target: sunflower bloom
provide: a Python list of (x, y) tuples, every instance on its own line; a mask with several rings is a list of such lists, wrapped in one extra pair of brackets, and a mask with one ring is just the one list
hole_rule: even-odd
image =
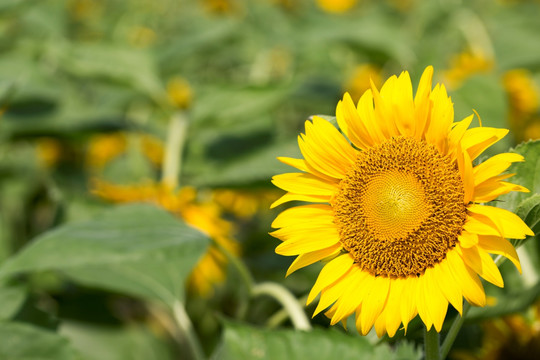
[(473, 116), (454, 123), (453, 105), (443, 85), (438, 84), (432, 89), (433, 67), (424, 70), (415, 98), (408, 72), (387, 79), (380, 91), (374, 86), (363, 94), (356, 107), (347, 92), (336, 108), (337, 123), (350, 142), (329, 122), (317, 116), (305, 123), (306, 132), (297, 139), (304, 159), (278, 158), (283, 162), (302, 171), (274, 176), (273, 183), (287, 192), (271, 206), (275, 207), (291, 200), (314, 203), (290, 208), (278, 215), (272, 225), (276, 230), (271, 234), (283, 241), (275, 250), (280, 255), (297, 256), (286, 274), (321, 260), (326, 261), (308, 297), (308, 304), (321, 295), (314, 315), (326, 309), (332, 325), (355, 313), (357, 331), (366, 335), (374, 326), (378, 336), (395, 334), (401, 323), (405, 327), (418, 314), (428, 329), (441, 330), (449, 302), (461, 315), (463, 298), (475, 306), (485, 306), (486, 298), (479, 276), (498, 286), (503, 287), (502, 277), (490, 254), (504, 255), (521, 271), (516, 251), (506, 238), (521, 239), (534, 234), (518, 216), (508, 211), (483, 204), (511, 191), (529, 191), (523, 187), (506, 182), (510, 174), (501, 174), (514, 162), (523, 161), (523, 157), (513, 153), (499, 154), (474, 167), (472, 163), (483, 151), (506, 135), (509, 130), (484, 127), (468, 129)]

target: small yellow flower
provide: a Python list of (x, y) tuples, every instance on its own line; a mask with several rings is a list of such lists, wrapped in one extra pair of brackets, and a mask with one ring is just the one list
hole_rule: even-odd
[(492, 60), (480, 53), (474, 53), (466, 51), (457, 55), (452, 58), (450, 68), (443, 72), (444, 79), (450, 88), (458, 88), (467, 79), (475, 74), (486, 73), (492, 70), (494, 66), (493, 60)]
[(86, 158), (88, 166), (93, 169), (101, 169), (109, 162), (121, 154), (125, 151), (127, 142), (125, 134), (121, 133), (113, 133), (109, 134), (102, 134), (92, 137), (88, 145)]
[(173, 77), (167, 84), (167, 94), (170, 102), (176, 107), (182, 109), (186, 109), (190, 107), (192, 102), (193, 97), (193, 93), (190, 85), (188, 81), (181, 77)]
[(343, 13), (353, 8), (357, 4), (358, 0), (317, 0), (317, 5), (323, 10), (330, 13)]
[(283, 241), (275, 250), (280, 255), (297, 256), (287, 274), (321, 260), (327, 260), (308, 297), (309, 304), (320, 294), (315, 314), (326, 309), (332, 325), (355, 313), (357, 331), (366, 335), (374, 325), (378, 336), (395, 334), (401, 323), (405, 326), (418, 314), (428, 329), (441, 330), (449, 302), (461, 314), (464, 298), (473, 305), (484, 306), (487, 298), (478, 275), (499, 287), (503, 287), (503, 279), (490, 254), (499, 254), (508, 258), (520, 269), (517, 252), (506, 238), (523, 239), (533, 233), (519, 217), (511, 212), (484, 204), (512, 191), (529, 191), (525, 188), (504, 181), (512, 174), (501, 174), (514, 162), (525, 161), (521, 155), (513, 153), (499, 154), (475, 166), (472, 162), (487, 148), (507, 134), (508, 130), (485, 127), (469, 128), (473, 115), (454, 123), (453, 105), (443, 85), (438, 84), (432, 89), (432, 66), (424, 71), (415, 97), (408, 72), (389, 78), (379, 91), (375, 86), (365, 92), (356, 106), (348, 93), (337, 105), (336, 118), (343, 135), (329, 122), (319, 117), (305, 123), (306, 132), (299, 137), (299, 146), (304, 159), (279, 158), (285, 163), (301, 171), (274, 176), (273, 183), (287, 192), (273, 206), (292, 201), (305, 201), (313, 204), (292, 207), (280, 213), (271, 226), (277, 229), (271, 234)]
[(182, 219), (187, 223), (208, 235), (213, 242), (193, 270), (187, 281), (188, 290), (200, 296), (207, 297), (212, 296), (215, 286), (223, 282), (226, 278), (226, 272), (228, 261), (222, 249), (224, 249), (233, 255), (238, 256), (240, 252), (239, 244), (231, 236), (233, 228), (231, 223), (221, 218), (221, 212), (217, 204), (211, 202), (201, 203), (197, 202), (195, 189), (188, 187), (175, 191), (165, 184), (150, 182), (134, 185), (118, 185), (109, 183), (99, 179), (94, 179), (91, 192), (105, 200), (116, 203), (146, 202), (154, 204), (163, 208)]
[(52, 138), (42, 138), (38, 140), (36, 149), (38, 158), (43, 165), (47, 168), (53, 167), (60, 161), (62, 154), (62, 146), (60, 142), (56, 139)]
[(240, 218), (248, 218), (253, 217), (256, 213), (262, 209), (267, 209), (270, 204), (278, 198), (277, 193), (273, 190), (263, 190), (255, 191), (226, 189), (217, 189), (212, 192), (213, 201), (216, 203), (227, 212), (231, 213)]
[(539, 91), (531, 76), (530, 72), (524, 69), (515, 69), (505, 73), (503, 77), (503, 84), (508, 95), (510, 107), (512, 112), (521, 116), (527, 116), (538, 111), (539, 105)]

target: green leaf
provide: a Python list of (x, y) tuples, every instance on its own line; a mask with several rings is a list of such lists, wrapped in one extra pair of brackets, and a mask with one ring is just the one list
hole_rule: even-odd
[(11, 318), (19, 310), (27, 296), (27, 288), (22, 284), (14, 284), (3, 282), (0, 285), (0, 320), (5, 320)]
[[(282, 156), (287, 156), (298, 157), (300, 154), (296, 140), (290, 142), (275, 144), (243, 156), (238, 156), (235, 160), (222, 165), (207, 166), (205, 169), (199, 169), (193, 176), (190, 182), (201, 186), (233, 186), (246, 185), (260, 182), (264, 182), (268, 183), (273, 175), (288, 172), (295, 172), (295, 169), (280, 162), (276, 158)], [(214, 175), (219, 173), (219, 177)]]
[(521, 202), (516, 211), (516, 214), (521, 217), (524, 221), (529, 227), (535, 233), (537, 238), (540, 236), (540, 194), (537, 193), (529, 198)]
[(205, 250), (208, 242), (206, 236), (177, 219), (163, 210), (147, 205), (132, 205), (119, 207), (103, 213), (94, 219), (86, 222), (68, 224), (42, 235), (5, 263), (0, 269), (0, 277), (16, 273), (49, 270), (61, 271), (71, 278), (83, 284), (125, 293), (150, 299), (160, 300), (169, 305), (178, 300), (183, 300), (185, 280), (198, 260)]
[[(474, 109), (481, 116), (483, 126), (502, 128), (507, 127), (506, 115), (508, 111), (507, 97), (501, 83), (500, 79), (496, 76), (484, 75), (478, 75), (470, 78), (458, 89), (451, 93), (452, 100), (455, 104), (455, 119), (458, 121), (472, 114)], [(507, 136), (490, 147), (485, 154), (492, 156), (505, 151), (512, 145), (510, 136)], [(479, 121), (475, 115), (475, 121)]]
[(320, 329), (314, 329), (308, 332), (291, 330), (266, 330), (238, 324), (226, 323), (225, 331), (222, 343), (212, 358), (216, 360), (222, 360), (291, 359), (308, 359), (312, 360), (323, 359), (404, 359), (420, 359), (422, 355), (411, 346), (406, 345), (396, 352), (392, 351), (386, 343), (374, 348), (365, 337), (353, 336), (331, 329), (326, 330)]
[(506, 209), (510, 211), (515, 212), (523, 201), (540, 192), (540, 140), (536, 140), (520, 144), (515, 148), (510, 151), (523, 155), (525, 159), (525, 162), (513, 163), (508, 170), (508, 173), (515, 173), (515, 175), (508, 180), (509, 182), (521, 185), (531, 191), (529, 193), (517, 192), (512, 192), (502, 196), (497, 199), (497, 206)]
[(69, 339), (75, 348), (82, 354), (81, 357), (86, 360), (122, 360), (126, 359), (137, 360), (157, 359), (162, 360), (173, 359), (173, 357), (167, 343), (166, 339), (159, 339), (156, 333), (149, 328), (136, 324), (132, 324), (128, 326), (101, 326), (72, 322), (64, 322), (60, 328), (59, 333)]
[(7, 360), (65, 360), (80, 359), (79, 355), (71, 346), (67, 339), (55, 333), (22, 323), (8, 322), (0, 323), (0, 358)]
[(523, 289), (499, 296), (497, 299), (497, 304), (493, 306), (477, 307), (472, 307), (467, 315), (466, 322), (476, 322), (480, 320), (505, 316), (514, 313), (520, 312), (525, 310), (540, 298), (540, 283), (538, 283), (530, 288)]

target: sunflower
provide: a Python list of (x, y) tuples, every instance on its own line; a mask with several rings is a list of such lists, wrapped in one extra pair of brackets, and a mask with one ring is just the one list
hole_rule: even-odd
[(305, 123), (306, 131), (297, 139), (304, 159), (278, 158), (283, 162), (302, 171), (274, 176), (273, 183), (287, 192), (272, 207), (291, 201), (302, 201), (314, 204), (292, 207), (279, 214), (271, 226), (277, 229), (271, 234), (283, 241), (276, 249), (277, 254), (296, 257), (286, 274), (321, 260), (326, 261), (308, 297), (308, 304), (321, 295), (314, 315), (330, 307), (326, 313), (332, 325), (355, 313), (357, 330), (365, 336), (374, 326), (378, 336), (395, 334), (401, 323), (405, 327), (418, 314), (428, 329), (441, 330), (449, 302), (461, 315), (464, 297), (472, 305), (485, 306), (486, 298), (479, 276), (498, 286), (503, 287), (502, 277), (490, 254), (504, 255), (521, 271), (516, 251), (506, 238), (521, 239), (534, 234), (518, 216), (508, 211), (483, 204), (511, 191), (529, 191), (525, 188), (503, 181), (512, 175), (502, 173), (514, 162), (523, 161), (523, 156), (513, 153), (499, 154), (475, 166), (471, 163), (487, 148), (507, 134), (509, 130), (486, 127), (469, 128), (473, 115), (454, 123), (453, 105), (443, 85), (438, 84), (432, 89), (433, 67), (428, 67), (423, 73), (414, 99), (409, 73), (404, 72), (387, 80), (380, 91), (374, 86), (363, 94), (356, 107), (347, 92), (337, 106), (336, 115), (338, 126), (350, 142), (329, 122), (319, 117)]

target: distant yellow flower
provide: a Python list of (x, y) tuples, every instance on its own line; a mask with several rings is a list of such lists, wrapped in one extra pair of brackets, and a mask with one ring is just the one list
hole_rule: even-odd
[(329, 122), (319, 117), (305, 123), (306, 133), (299, 136), (299, 145), (304, 159), (279, 158), (285, 163), (302, 171), (274, 176), (273, 183), (287, 192), (273, 206), (292, 201), (303, 201), (314, 204), (293, 207), (282, 212), (271, 225), (278, 229), (271, 234), (283, 241), (276, 249), (277, 254), (297, 257), (290, 267), (288, 273), (321, 260), (328, 261), (320, 273), (308, 297), (308, 304), (321, 294), (315, 314), (331, 307), (326, 313), (334, 324), (356, 312), (356, 327), (360, 333), (367, 334), (373, 326), (379, 336), (393, 336), (402, 322), (405, 327), (418, 314), (428, 329), (441, 330), (449, 302), (461, 314), (463, 297), (473, 305), (482, 306), (486, 304), (485, 292), (478, 276), (498, 286), (503, 287), (502, 277), (490, 254), (499, 254), (509, 258), (519, 270), (520, 264), (515, 249), (505, 238), (521, 239), (534, 234), (517, 215), (502, 209), (483, 204), (511, 191), (528, 191), (523, 187), (503, 181), (512, 175), (503, 173), (512, 163), (525, 160), (519, 154), (503, 152), (473, 167), (473, 161), (487, 148), (507, 134), (509, 130), (484, 127), (468, 129), (473, 115), (454, 123), (453, 105), (443, 85), (438, 84), (432, 89), (433, 68), (428, 67), (424, 72), (414, 99), (411, 81), (408, 72), (387, 79), (380, 91), (375, 87), (365, 92), (356, 107), (348, 93), (338, 104), (336, 111), (337, 123), (352, 144)]
[(124, 133), (113, 133), (109, 134), (103, 134), (97, 135), (91, 138), (88, 145), (86, 158), (88, 166), (93, 169), (100, 169), (113, 159), (125, 152), (127, 143), (126, 136)]
[(525, 129), (523, 137), (523, 140), (527, 141), (532, 139), (533, 140), (540, 139), (540, 118), (535, 118)]
[(159, 166), (162, 164), (164, 157), (164, 145), (162, 140), (154, 136), (147, 134), (141, 134), (140, 137), (141, 143), (141, 147), (142, 151), (145, 155), (154, 165)]
[(524, 69), (515, 69), (505, 73), (503, 77), (503, 83), (508, 95), (511, 111), (517, 114), (524, 115), (529, 115), (538, 111), (539, 105), (539, 91), (531, 76), (530, 72)]
[(193, 93), (190, 85), (188, 81), (181, 77), (173, 77), (167, 84), (167, 94), (170, 101), (175, 107), (182, 109), (186, 109), (190, 107), (192, 102), (193, 97)]
[(474, 53), (466, 51), (457, 55), (452, 58), (450, 68), (442, 73), (446, 82), (450, 88), (457, 88), (467, 79), (475, 74), (486, 73), (492, 70), (494, 66), (493, 60), (479, 53)]
[(363, 93), (367, 90), (371, 88), (371, 81), (378, 87), (382, 84), (381, 70), (377, 67), (373, 65), (369, 64), (364, 64), (356, 67), (352, 76), (346, 83), (344, 87), (345, 92), (349, 93), (354, 101), (358, 101)]
[(223, 282), (226, 278), (226, 272), (228, 261), (222, 250), (223, 249), (234, 255), (239, 255), (240, 249), (238, 244), (231, 236), (233, 228), (231, 223), (221, 218), (220, 208), (213, 202), (197, 203), (195, 189), (188, 187), (175, 191), (166, 185), (161, 183), (148, 182), (143, 184), (131, 185), (118, 185), (95, 179), (93, 185), (93, 193), (103, 199), (116, 203), (147, 202), (158, 205), (182, 219), (187, 223), (208, 235), (213, 241), (206, 252), (196, 265), (188, 279), (187, 285), (189, 290), (201, 296), (208, 297), (212, 295), (215, 286)]
[(128, 143), (134, 142), (139, 150), (143, 153), (150, 162), (156, 166), (162, 165), (164, 155), (164, 146), (162, 140), (150, 134), (138, 133), (130, 133), (118, 132), (109, 134), (100, 134), (95, 136), (90, 139), (87, 149), (86, 158), (86, 162), (90, 169), (97, 171), (103, 169), (105, 166), (116, 158), (124, 154), (128, 149)]
[(218, 189), (212, 192), (212, 196), (214, 201), (227, 212), (231, 213), (240, 218), (249, 218), (255, 215), (260, 209), (267, 209), (270, 204), (277, 199), (278, 195), (274, 190), (254, 190)]
[(46, 168), (50, 168), (56, 165), (60, 161), (62, 154), (62, 146), (59, 140), (52, 138), (40, 138), (37, 142), (37, 156), (40, 161)]
[(318, 6), (323, 10), (327, 12), (334, 13), (342, 13), (347, 11), (353, 8), (357, 4), (358, 0), (317, 0)]
[(145, 48), (150, 46), (154, 44), (157, 38), (157, 36), (154, 30), (148, 27), (142, 26), (136, 26), (130, 29), (129, 36), (129, 40), (131, 44), (137, 47), (141, 48)]
[(538, 131), (536, 130), (538, 126), (538, 112), (540, 104), (539, 94), (539, 90), (533, 80), (530, 72), (525, 69), (515, 69), (505, 73), (503, 77), (503, 84), (507, 94), (509, 106), (509, 122), (514, 130), (514, 134), (517, 140), (527, 140), (530, 138), (538, 138)]
[(214, 13), (221, 14), (232, 13), (236, 11), (238, 6), (233, 0), (203, 0), (205, 10), (209, 12)]

